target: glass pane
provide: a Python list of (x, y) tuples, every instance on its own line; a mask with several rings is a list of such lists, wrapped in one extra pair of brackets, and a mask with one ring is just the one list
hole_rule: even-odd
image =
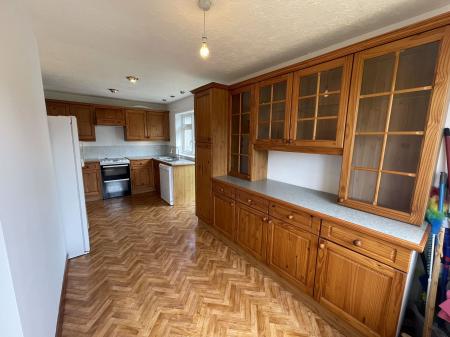
[(391, 86), (392, 82), (394, 65), (395, 61), (395, 53), (388, 54), (366, 60), (364, 61), (363, 76), (361, 87), (361, 95), (367, 94), (383, 92), (391, 90)]
[(240, 156), (240, 173), (248, 175), (247, 174), (249, 173), (248, 166), (248, 160), (249, 160), (248, 156)]
[(335, 91), (340, 90), (341, 85), (342, 73), (343, 67), (337, 67), (339, 68), (329, 69), (331, 70), (321, 72), (320, 79), (320, 87), (319, 91), (320, 93), (324, 93), (326, 91)]
[(248, 155), (249, 145), (249, 136), (247, 135), (242, 135), (241, 138), (241, 143), (240, 154), (244, 154)]
[(260, 105), (259, 108), (259, 116), (258, 118), (260, 122), (267, 121), (269, 121), (270, 113), (270, 105)]
[(411, 202), (415, 179), (411, 177), (392, 174), (384, 174), (382, 173), (378, 198), (377, 204), (380, 206), (409, 213), (411, 210)]
[(240, 95), (238, 94), (234, 95), (232, 95), (232, 114), (239, 114), (240, 112)]
[(232, 118), (232, 134), (238, 134), (239, 132), (239, 119), (240, 119), (239, 115), (233, 115)]
[(271, 128), (271, 139), (283, 139), (284, 137), (284, 122), (273, 122)]
[(358, 112), (356, 132), (367, 132), (384, 131), (386, 126), (386, 119), (389, 101), (389, 96), (380, 96), (378, 97), (372, 97), (360, 99)]
[(258, 139), (269, 139), (269, 125), (268, 123), (258, 124)]
[(272, 120), (275, 121), (284, 121), (285, 117), (285, 103), (283, 102), (279, 103), (274, 103), (272, 106)]
[(336, 140), (337, 124), (337, 118), (332, 118), (334, 119), (329, 119), (317, 120), (316, 132), (316, 136), (315, 139), (318, 140)]
[(299, 102), (298, 118), (307, 118), (314, 117), (315, 111), (316, 97), (311, 97), (313, 98), (300, 99)]
[(316, 72), (315, 74), (307, 75), (309, 76), (300, 77), (300, 96), (303, 97), (301, 96), (315, 95), (317, 90), (317, 81), (318, 75)]
[(239, 136), (232, 136), (231, 141), (231, 153), (239, 154)]
[(281, 81), (283, 82), (275, 83), (273, 86), (273, 101), (284, 100), (286, 99), (286, 93), (287, 85), (287, 81)]
[(313, 136), (314, 121), (312, 120), (308, 120), (304, 121), (299, 121), (297, 124), (297, 130), (296, 139), (299, 140), (312, 140)]
[(433, 84), (437, 56), (439, 48), (439, 41), (434, 42), (403, 50), (400, 54), (396, 83), (396, 89), (401, 90), (399, 89), (414, 88), (424, 86), (428, 86)]
[(353, 151), (352, 166), (357, 167), (374, 168), (378, 169), (381, 152), (383, 137), (381, 136), (355, 136), (354, 148)]
[(271, 86), (269, 85), (270, 86), (265, 86), (260, 88), (259, 93), (259, 103), (266, 103), (270, 102), (271, 98)]
[(420, 91), (416, 92), (408, 93), (394, 95), (393, 104), (390, 121), (389, 131), (424, 131), (431, 91)]
[(250, 92), (247, 91), (242, 93), (242, 110), (241, 108), (242, 113), (249, 113), (250, 111), (250, 104), (251, 106), (250, 99), (251, 97)]
[(356, 170), (352, 170), (351, 173), (349, 186), (349, 190), (348, 194), (350, 199), (371, 203), (373, 202), (377, 178), (377, 173), (368, 171)]
[(338, 94), (334, 94), (332, 95), (320, 96), (319, 99), (318, 115), (319, 117), (324, 116), (337, 116), (339, 111), (339, 101), (340, 95)]
[(244, 114), (242, 115), (241, 116), (241, 133), (244, 134), (248, 134), (250, 131), (250, 114)]
[(415, 173), (417, 169), (421, 148), (422, 136), (400, 136), (396, 135), (394, 136), (388, 136), (387, 141), (383, 165), (383, 169), (386, 170), (398, 171), (410, 173)]
[(236, 155), (231, 155), (231, 171), (236, 172), (238, 171), (238, 156)]

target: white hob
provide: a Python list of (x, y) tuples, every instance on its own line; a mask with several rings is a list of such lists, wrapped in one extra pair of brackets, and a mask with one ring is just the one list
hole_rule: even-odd
[(114, 165), (125, 164), (129, 164), (130, 162), (131, 161), (127, 158), (123, 157), (119, 158), (104, 158), (100, 160), (100, 165)]

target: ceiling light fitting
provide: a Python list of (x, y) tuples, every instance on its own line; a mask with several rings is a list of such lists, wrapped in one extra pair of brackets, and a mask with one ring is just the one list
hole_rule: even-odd
[(210, 10), (211, 4), (211, 0), (199, 0), (198, 3), (199, 8), (203, 10), (204, 18), (204, 20), (202, 42), (200, 50), (200, 56), (204, 59), (208, 58), (210, 53), (207, 43), (206, 24), (206, 11)]
[(108, 90), (112, 93), (114, 93), (114, 94), (119, 92), (119, 90), (114, 88), (110, 88), (106, 89)]
[(127, 76), (126, 79), (133, 84), (135, 84), (139, 79), (138, 77), (134, 76)]

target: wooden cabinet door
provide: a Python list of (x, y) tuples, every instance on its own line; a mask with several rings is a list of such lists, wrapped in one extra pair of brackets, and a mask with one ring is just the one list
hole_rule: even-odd
[(448, 66), (450, 62), (450, 28), (441, 28), (357, 53), (355, 57), (347, 123), (347, 136), (345, 142), (339, 196), (339, 201), (348, 206), (406, 222), (422, 225), (432, 182), (448, 104), (446, 100), (449, 85)]
[(84, 141), (95, 141), (95, 137), (94, 114), (94, 110), (93, 106), (84, 104), (69, 104), (69, 114), (76, 117), (79, 137), (79, 140)]
[(69, 113), (69, 105), (66, 103), (62, 102), (50, 101), (46, 101), (46, 105), (47, 113), (48, 116), (67, 116)]
[(256, 142), (262, 144), (266, 143), (271, 144), (288, 144), (289, 136), (292, 88), (292, 80), (293, 76), (291, 72), (290, 74), (283, 75), (264, 81), (258, 83), (256, 87)]
[(154, 189), (154, 184), (153, 165), (152, 161), (150, 161), (144, 165), (140, 166), (133, 166), (131, 171), (131, 175), (132, 193), (138, 193), (150, 191)]
[(149, 139), (154, 140), (169, 140), (169, 117), (168, 112), (147, 112), (147, 126), (148, 130), (147, 131)]
[(245, 249), (261, 261), (266, 261), (266, 253), (268, 229), (268, 215), (239, 203), (236, 204), (236, 241)]
[(123, 108), (109, 107), (95, 107), (95, 111), (96, 125), (102, 125), (121, 126), (125, 126), (125, 112)]
[(269, 252), (268, 261), (271, 266), (281, 274), (295, 283), (304, 291), (311, 295), (313, 294), (316, 263), (318, 236), (300, 229), (295, 226), (274, 219), (268, 220), (271, 224), (269, 236)]
[(212, 207), (212, 196), (211, 163), (212, 161), (211, 144), (205, 143), (197, 143), (196, 148), (196, 214), (200, 219), (209, 224), (211, 223)]
[(160, 175), (159, 166), (160, 162), (156, 160), (153, 159), (153, 165), (154, 183), (155, 190), (159, 195), (160, 193)]
[(125, 129), (125, 136), (126, 140), (147, 140), (147, 112), (144, 110), (126, 110), (125, 113), (126, 124)]
[(290, 139), (288, 143), (300, 146), (311, 147), (334, 148), (343, 148), (343, 145), (347, 107), (350, 84), (350, 79), (353, 56), (348, 56), (294, 72), (293, 88), (293, 101), (292, 105)]
[(196, 142), (200, 142), (211, 143), (211, 115), (212, 111), (211, 102), (211, 94), (209, 90), (202, 93), (196, 94), (195, 97), (194, 109), (195, 117), (195, 124)]
[(317, 263), (317, 271), (314, 296), (321, 304), (364, 333), (373, 336), (381, 336), (386, 337), (395, 336), (397, 327), (405, 283), (406, 274), (395, 269), (328, 241), (321, 238)]
[(235, 226), (235, 202), (231, 199), (214, 193), (213, 200), (213, 211), (214, 209), (213, 225), (219, 230), (227, 237), (232, 240), (234, 240)]
[(93, 200), (97, 200), (102, 198), (102, 182), (100, 170), (100, 167), (98, 163), (86, 163), (84, 168), (82, 170), (83, 178), (83, 182), (85, 197), (87, 201)]

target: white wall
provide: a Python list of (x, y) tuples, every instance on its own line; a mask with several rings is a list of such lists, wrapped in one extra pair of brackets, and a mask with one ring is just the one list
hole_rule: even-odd
[(170, 112), (170, 129), (171, 139), (170, 141), (172, 146), (176, 146), (176, 135), (175, 116), (176, 114), (191, 111), (195, 110), (194, 109), (194, 96), (192, 95), (177, 101), (173, 102), (168, 105), (168, 108)]
[[(2, 320), (17, 322), (17, 312), (19, 313), (22, 333), (26, 337), (54, 337), (66, 255), (64, 244), (63, 231), (59, 217), (54, 172), (52, 161), (40, 67), (36, 43), (30, 24), (30, 19), (22, 8), (22, 1), (14, 0), (3, 0), (0, 5), (0, 40), (8, 48), (3, 48), (0, 54), (0, 134), (2, 138), (0, 145), (0, 155), (2, 159), (2, 193), (0, 193), (0, 216), (4, 245), (3, 251), (0, 256), (3, 266), (0, 270), (2, 280), (10, 277), (10, 281), (2, 291), (1, 303), (3, 316)], [(0, 333), (1, 337), (12, 337), (21, 336), (17, 326), (7, 332), (1, 324)], [(9, 276), (4, 266), (5, 248), (10, 270)], [(16, 306), (12, 302), (15, 294)], [(10, 299), (4, 302), (4, 295)]]

